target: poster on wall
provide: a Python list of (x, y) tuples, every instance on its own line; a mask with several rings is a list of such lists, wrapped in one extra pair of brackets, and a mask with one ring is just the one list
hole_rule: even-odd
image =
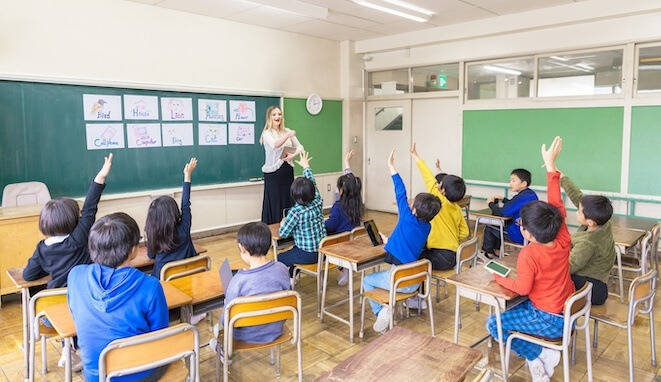
[(161, 108), (162, 120), (167, 121), (190, 121), (193, 119), (192, 106), (192, 98), (187, 98), (161, 97)]
[(255, 102), (253, 101), (233, 100), (229, 100), (230, 108), (230, 121), (235, 122), (256, 122)]
[(117, 149), (125, 147), (123, 123), (117, 123), (107, 124), (97, 123), (95, 124), (86, 124), (86, 134), (87, 148), (88, 150), (109, 149)]
[(83, 102), (84, 120), (89, 121), (122, 121), (122, 115), (121, 96), (94, 94), (83, 94)]
[(231, 123), (230, 125), (229, 123), (228, 142), (230, 144), (254, 144), (254, 124), (249, 124)]
[(198, 141), (199, 145), (227, 145), (227, 124), (198, 124)]
[(179, 146), (191, 146), (194, 144), (193, 137), (193, 125), (190, 123), (164, 123), (162, 126), (162, 141), (164, 147)]
[(158, 96), (130, 95), (124, 95), (124, 118), (132, 120), (154, 120), (159, 119), (158, 114)]
[(214, 122), (227, 122), (227, 101), (223, 100), (218, 100), (198, 99), (198, 117), (199, 121)]
[(136, 148), (157, 147), (161, 147), (161, 129), (159, 123), (144, 123), (142, 124), (127, 124), (127, 143), (128, 148)]

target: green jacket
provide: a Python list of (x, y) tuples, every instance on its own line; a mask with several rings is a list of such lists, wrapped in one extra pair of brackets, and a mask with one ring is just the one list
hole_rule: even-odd
[[(586, 226), (581, 226), (572, 236), (572, 247), (569, 260), (570, 266), (570, 273), (603, 281), (604, 283), (608, 282), (610, 271), (616, 259), (615, 246), (611, 229), (612, 223), (612, 219), (593, 231), (588, 232)], [(581, 191), (567, 176), (561, 177), (561, 186), (574, 205), (578, 208), (583, 195)]]

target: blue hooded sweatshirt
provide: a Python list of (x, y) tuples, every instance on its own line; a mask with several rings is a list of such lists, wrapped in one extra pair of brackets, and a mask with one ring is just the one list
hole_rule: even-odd
[[(86, 382), (99, 381), (98, 370), (98, 362), (101, 351), (112, 341), (165, 328), (169, 325), (168, 309), (163, 290), (158, 280), (130, 267), (112, 268), (97, 264), (75, 266), (68, 275), (68, 302), (76, 327), (83, 366), (83, 372)], [(134, 381), (145, 377), (153, 371), (147, 371), (113, 379), (111, 381)]]

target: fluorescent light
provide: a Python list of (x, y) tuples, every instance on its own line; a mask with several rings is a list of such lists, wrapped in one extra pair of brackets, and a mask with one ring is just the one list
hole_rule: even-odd
[(522, 72), (516, 70), (504, 68), (503, 67), (488, 65), (483, 66), (483, 68), (487, 70), (501, 73), (513, 75), (517, 75), (518, 76), (522, 74)]
[(311, 4), (298, 0), (241, 0), (247, 4), (262, 5), (274, 9), (302, 16), (319, 19), (326, 19), (328, 14), (328, 8), (323, 7)]
[(639, 70), (661, 70), (661, 65), (639, 65)]
[(362, 0), (351, 0), (355, 3), (362, 6), (370, 8), (401, 17), (412, 20), (418, 22), (427, 22), (428, 20), (424, 18), (417, 16), (386, 7), (372, 3)]
[(584, 63), (576, 63), (575, 66), (586, 69), (592, 71), (594, 70), (594, 67)]
[(424, 8), (415, 5), (401, 0), (381, 0), (383, 1), (397, 6), (411, 10), (417, 12), (430, 16), (434, 15), (435, 13), (434, 12)]
[(569, 59), (564, 57), (556, 56), (550, 56), (551, 59), (554, 59), (560, 61), (565, 62), (569, 61)]

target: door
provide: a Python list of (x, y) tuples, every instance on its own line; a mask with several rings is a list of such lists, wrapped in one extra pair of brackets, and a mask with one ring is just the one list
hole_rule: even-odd
[(409, 152), (411, 137), (411, 100), (394, 100), (366, 102), (366, 164), (366, 208), (375, 210), (390, 212), (397, 212), (393, 186), (387, 162), (389, 154), (395, 147), (395, 165), (407, 188), (408, 194), (410, 198), (410, 183), (411, 161)]

